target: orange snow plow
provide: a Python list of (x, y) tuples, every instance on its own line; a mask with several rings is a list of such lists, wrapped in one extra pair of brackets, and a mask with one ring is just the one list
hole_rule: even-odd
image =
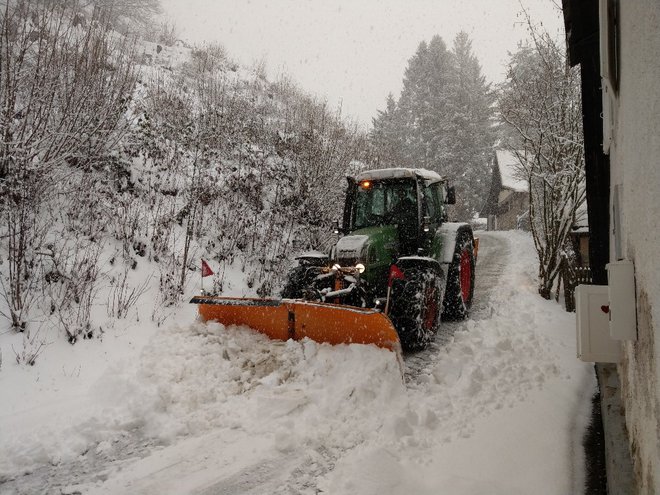
[(371, 344), (391, 350), (401, 356), (401, 346), (397, 332), (389, 318), (377, 310), (325, 303), (320, 303), (289, 299), (265, 299), (235, 298), (215, 296), (197, 296), (189, 302), (199, 305), (198, 312), (203, 321), (214, 320), (226, 325), (244, 325), (262, 333), (273, 339), (286, 340), (290, 339), (299, 340), (306, 337), (317, 342), (333, 344)]

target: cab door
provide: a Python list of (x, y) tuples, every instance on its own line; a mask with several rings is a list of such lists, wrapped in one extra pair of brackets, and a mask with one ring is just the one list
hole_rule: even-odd
[(423, 203), (423, 226), (428, 228), (428, 231), (421, 234), (424, 236), (423, 249), (423, 255), (427, 256), (440, 260), (442, 256), (442, 240), (438, 233), (440, 227), (443, 221), (443, 191), (441, 182), (435, 182), (428, 185), (424, 185), (422, 189)]

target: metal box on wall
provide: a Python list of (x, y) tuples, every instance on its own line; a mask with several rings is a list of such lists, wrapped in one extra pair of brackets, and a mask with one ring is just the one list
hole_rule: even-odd
[(621, 344), (610, 337), (610, 329), (608, 313), (609, 307), (609, 293), (608, 286), (592, 285), (580, 285), (575, 289), (576, 309), (577, 343), (577, 355), (580, 360), (587, 362), (601, 362), (618, 363), (621, 357)]
[(609, 317), (610, 336), (614, 339), (619, 340), (637, 340), (636, 304), (634, 266), (631, 260), (621, 260), (607, 264), (609, 295), (609, 306), (610, 310)]

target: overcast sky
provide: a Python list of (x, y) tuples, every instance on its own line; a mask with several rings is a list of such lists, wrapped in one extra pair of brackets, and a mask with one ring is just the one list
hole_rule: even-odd
[[(525, 27), (520, 16), (521, 4), (518, 0), (188, 0), (161, 0), (167, 15), (175, 24), (181, 38), (192, 43), (219, 41), (224, 45), (231, 57), (249, 67), (256, 61), (265, 59), (269, 77), (274, 80), (279, 74), (288, 73), (305, 91), (326, 99), (334, 107), (341, 103), (344, 115), (354, 117), (367, 127), (378, 109), (384, 109), (387, 94), (391, 92), (398, 98), (402, 85), (403, 72), (419, 43), (438, 33), (450, 47), (456, 34), (464, 29), (473, 41), (473, 50), (481, 62), (484, 74), (490, 82), (502, 82), (509, 51), (514, 51), (518, 42), (526, 36)], [(559, 34), (562, 23), (560, 14), (551, 0), (521, 0), (535, 20), (542, 23), (552, 34)]]

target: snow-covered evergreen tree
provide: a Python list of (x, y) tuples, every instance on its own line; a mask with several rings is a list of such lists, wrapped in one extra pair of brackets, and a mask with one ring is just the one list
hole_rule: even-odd
[(461, 32), (455, 38), (452, 50), (455, 72), (448, 113), (449, 121), (448, 132), (452, 137), (449, 143), (451, 160), (448, 166), (448, 174), (455, 181), (460, 202), (457, 206), (458, 213), (462, 218), (466, 218), (482, 209), (490, 184), (491, 176), (488, 163), (495, 137), (492, 124), (494, 95), (481, 72), (481, 67), (478, 60), (472, 51), (471, 42), (466, 32)]
[(446, 131), (446, 117), (452, 77), (452, 57), (441, 37), (435, 35), (428, 44), (424, 42), (420, 43), (417, 52), (410, 60), (404, 76), (402, 92), (399, 101), (400, 122), (403, 128), (407, 165), (441, 171), (446, 164), (448, 157), (448, 143), (449, 137)]
[(481, 209), (489, 184), (488, 153), (494, 140), (494, 134), (491, 127), (493, 96), (481, 72), (481, 68), (471, 49), (471, 43), (466, 33), (459, 33), (450, 51), (440, 36), (434, 36), (429, 43), (421, 42), (415, 54), (409, 61), (403, 78), (403, 87), (398, 103), (389, 95), (386, 110), (380, 112), (373, 122), (372, 143), (377, 149), (376, 155), (395, 159), (381, 161), (395, 165), (427, 168), (448, 176), (456, 186), (459, 193), (459, 201), (454, 214), (456, 218), (468, 220)]
[(382, 167), (388, 167), (399, 166), (405, 162), (405, 155), (403, 152), (405, 140), (399, 120), (401, 115), (397, 110), (397, 104), (394, 96), (390, 93), (387, 98), (385, 110), (379, 110), (376, 117), (372, 119), (372, 129), (370, 133), (371, 142), (374, 148), (374, 160), (377, 166)]

